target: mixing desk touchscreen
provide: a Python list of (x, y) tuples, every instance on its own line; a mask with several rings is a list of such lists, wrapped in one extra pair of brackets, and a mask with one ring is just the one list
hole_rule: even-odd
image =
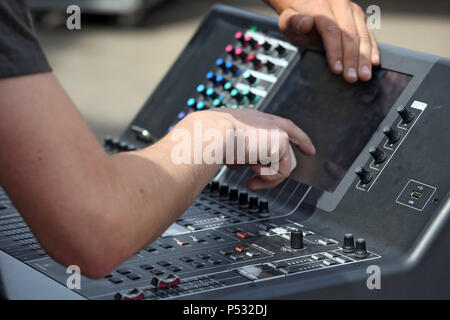
[[(36, 298), (59, 298), (67, 290), (73, 298), (102, 299), (169, 299), (380, 298), (449, 297), (450, 200), (449, 196), (450, 110), (448, 105), (450, 89), (450, 60), (380, 44), (382, 63), (369, 82), (350, 85), (329, 72), (322, 51), (295, 47), (283, 38), (274, 19), (218, 4), (212, 9), (177, 60), (121, 137), (106, 137), (104, 143), (107, 153), (125, 152), (146, 147), (161, 138), (189, 113), (218, 108), (252, 108), (289, 118), (309, 133), (317, 148), (317, 156), (307, 159), (297, 155), (301, 164), (288, 179), (274, 189), (251, 193), (244, 184), (253, 173), (245, 167), (235, 171), (223, 168), (182, 216), (154, 242), (145, 247), (103, 279), (94, 280), (83, 277), (81, 289), (68, 290), (66, 268), (52, 260), (42, 249), (30, 230), (6, 195), (0, 191), (0, 258), (2, 262), (26, 266), (22, 276), (40, 283), (38, 291), (26, 293)], [(383, 290), (369, 290), (366, 280), (374, 266), (382, 271)], [(3, 293), (10, 298), (20, 298), (22, 290), (16, 288)], [(1, 269), (4, 286), (8, 287), (6, 268)]]

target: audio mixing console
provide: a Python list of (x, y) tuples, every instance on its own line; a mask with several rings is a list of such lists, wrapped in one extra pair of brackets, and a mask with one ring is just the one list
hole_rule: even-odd
[[(370, 82), (350, 85), (329, 73), (322, 50), (297, 48), (285, 40), (278, 30), (276, 20), (218, 4), (212, 9), (167, 75), (120, 138), (105, 137), (105, 148), (108, 153), (124, 152), (145, 147), (161, 138), (189, 113), (213, 108), (252, 108), (278, 114), (291, 119), (305, 129), (318, 147), (318, 156), (303, 165), (304, 170), (273, 189), (254, 193), (245, 189), (245, 182), (252, 172), (245, 167), (236, 171), (222, 169), (190, 207), (160, 238), (143, 249), (103, 279), (97, 280), (82, 277), (82, 288), (71, 291), (65, 287), (68, 275), (65, 268), (48, 257), (6, 195), (0, 190), (0, 285), (6, 298), (168, 299), (367, 298), (450, 297), (449, 279), (450, 212), (449, 129), (450, 111), (448, 107), (450, 60), (380, 44), (382, 64)], [(377, 265), (382, 273), (382, 290), (369, 290), (366, 283), (368, 266)], [(19, 277), (36, 284), (38, 290), (21, 289)]]

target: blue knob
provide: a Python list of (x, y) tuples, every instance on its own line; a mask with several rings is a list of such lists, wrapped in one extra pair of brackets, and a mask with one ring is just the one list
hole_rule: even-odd
[(218, 77), (217, 75), (215, 79), (216, 85), (217, 85), (221, 84), (224, 80), (224, 79), (223, 75), (218, 75)]
[(197, 90), (198, 93), (204, 93), (205, 89), (206, 89), (205, 85), (201, 84), (199, 85), (198, 85), (196, 90)]
[(214, 72), (210, 71), (206, 74), (206, 79), (209, 80), (213, 81), (211, 80), (213, 79), (215, 75), (214, 76)]
[(186, 116), (185, 112), (180, 112), (178, 115), (178, 119), (180, 119), (180, 120), (184, 118)]
[(222, 67), (224, 63), (224, 60), (221, 58), (220, 58), (216, 60), (216, 66), (218, 67)]
[(196, 104), (196, 100), (193, 98), (189, 98), (187, 101), (187, 105), (190, 107), (192, 107)]
[(198, 110), (202, 110), (205, 106), (204, 102), (201, 101), (197, 103), (196, 108)]

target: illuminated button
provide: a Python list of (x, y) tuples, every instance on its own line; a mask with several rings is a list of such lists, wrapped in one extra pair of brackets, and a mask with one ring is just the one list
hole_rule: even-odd
[(246, 61), (248, 54), (245, 52), (244, 52), (242, 48), (237, 48), (235, 51), (235, 58), (240, 58), (244, 61)]
[(238, 109), (239, 108), (238, 105), (232, 105), (231, 108), (234, 109)]
[(235, 55), (234, 49), (233, 45), (230, 44), (226, 46), (225, 49), (226, 53), (230, 54), (233, 58)]
[(199, 85), (198, 85), (196, 89), (197, 93), (201, 94), (205, 94), (206, 93), (206, 89), (205, 85), (201, 84)]
[(221, 99), (219, 98), (215, 99), (214, 98), (213, 105), (215, 107), (220, 107), (221, 105)]
[(259, 48), (259, 44), (256, 40), (251, 37), (251, 36), (248, 35), (244, 37), (244, 39), (245, 43), (250, 45), (254, 50), (255, 48), (255, 50)]
[(239, 41), (239, 42), (244, 43), (244, 35), (241, 31), (237, 31), (239, 32), (236, 32), (234, 38)]
[(248, 89), (246, 89), (242, 91), (243, 95), (247, 97), (251, 103), (255, 102), (259, 100), (259, 96), (256, 95)]
[(210, 81), (213, 81), (215, 76), (214, 72), (210, 71), (206, 74), (206, 79)]
[(213, 88), (208, 88), (206, 91), (206, 96), (209, 100), (209, 98), (214, 99), (215, 99), (219, 96), (218, 95)]
[(189, 98), (187, 101), (188, 108), (189, 107), (194, 107), (196, 103), (196, 100), (193, 98)]
[(225, 68), (225, 61), (221, 58), (220, 58), (216, 60), (216, 66), (223, 69)]
[(206, 109), (206, 104), (205, 106), (204, 102), (201, 101), (196, 104), (196, 108), (197, 110), (201, 110)]
[(179, 118), (177, 119), (181, 119), (180, 120), (184, 118), (186, 116), (185, 112), (180, 112), (177, 117)]
[(216, 76), (214, 81), (215, 81), (216, 86), (220, 85), (224, 85), (222, 84), (226, 83), (226, 81), (223, 76), (224, 75), (218, 75)]
[(234, 76), (239, 76), (242, 72), (242, 70), (234, 64), (230, 61), (228, 62), (227, 62), (225, 66), (226, 66), (226, 71), (230, 71)]
[(226, 82), (224, 85), (224, 89), (228, 91), (229, 91), (233, 90), (233, 86), (231, 82)]
[(236, 100), (241, 103), (242, 102), (244, 102), (245, 96), (238, 91), (240, 90), (234, 89), (230, 92), (231, 97), (235, 99)]
[(240, 253), (244, 252), (248, 250), (248, 248), (241, 246), (237, 246), (239, 247), (235, 247), (235, 251), (240, 252)]
[(235, 234), (237, 235), (237, 236), (243, 239), (248, 238), (254, 237), (253, 236), (253, 234), (245, 232), (239, 232)]

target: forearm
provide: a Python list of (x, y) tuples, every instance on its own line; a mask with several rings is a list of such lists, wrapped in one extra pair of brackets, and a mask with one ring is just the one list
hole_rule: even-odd
[(52, 75), (47, 74), (0, 81), (0, 118), (7, 119), (0, 129), (0, 140), (2, 147), (0, 154), (0, 181), (38, 239), (45, 250), (54, 258), (65, 265), (78, 264), (88, 276), (99, 277), (122, 261), (131, 256), (162, 233), (188, 206), (217, 170), (218, 166), (196, 165), (176, 165), (170, 160), (171, 149), (174, 143), (167, 137), (164, 141), (142, 151), (108, 156), (102, 149), (71, 102)]

